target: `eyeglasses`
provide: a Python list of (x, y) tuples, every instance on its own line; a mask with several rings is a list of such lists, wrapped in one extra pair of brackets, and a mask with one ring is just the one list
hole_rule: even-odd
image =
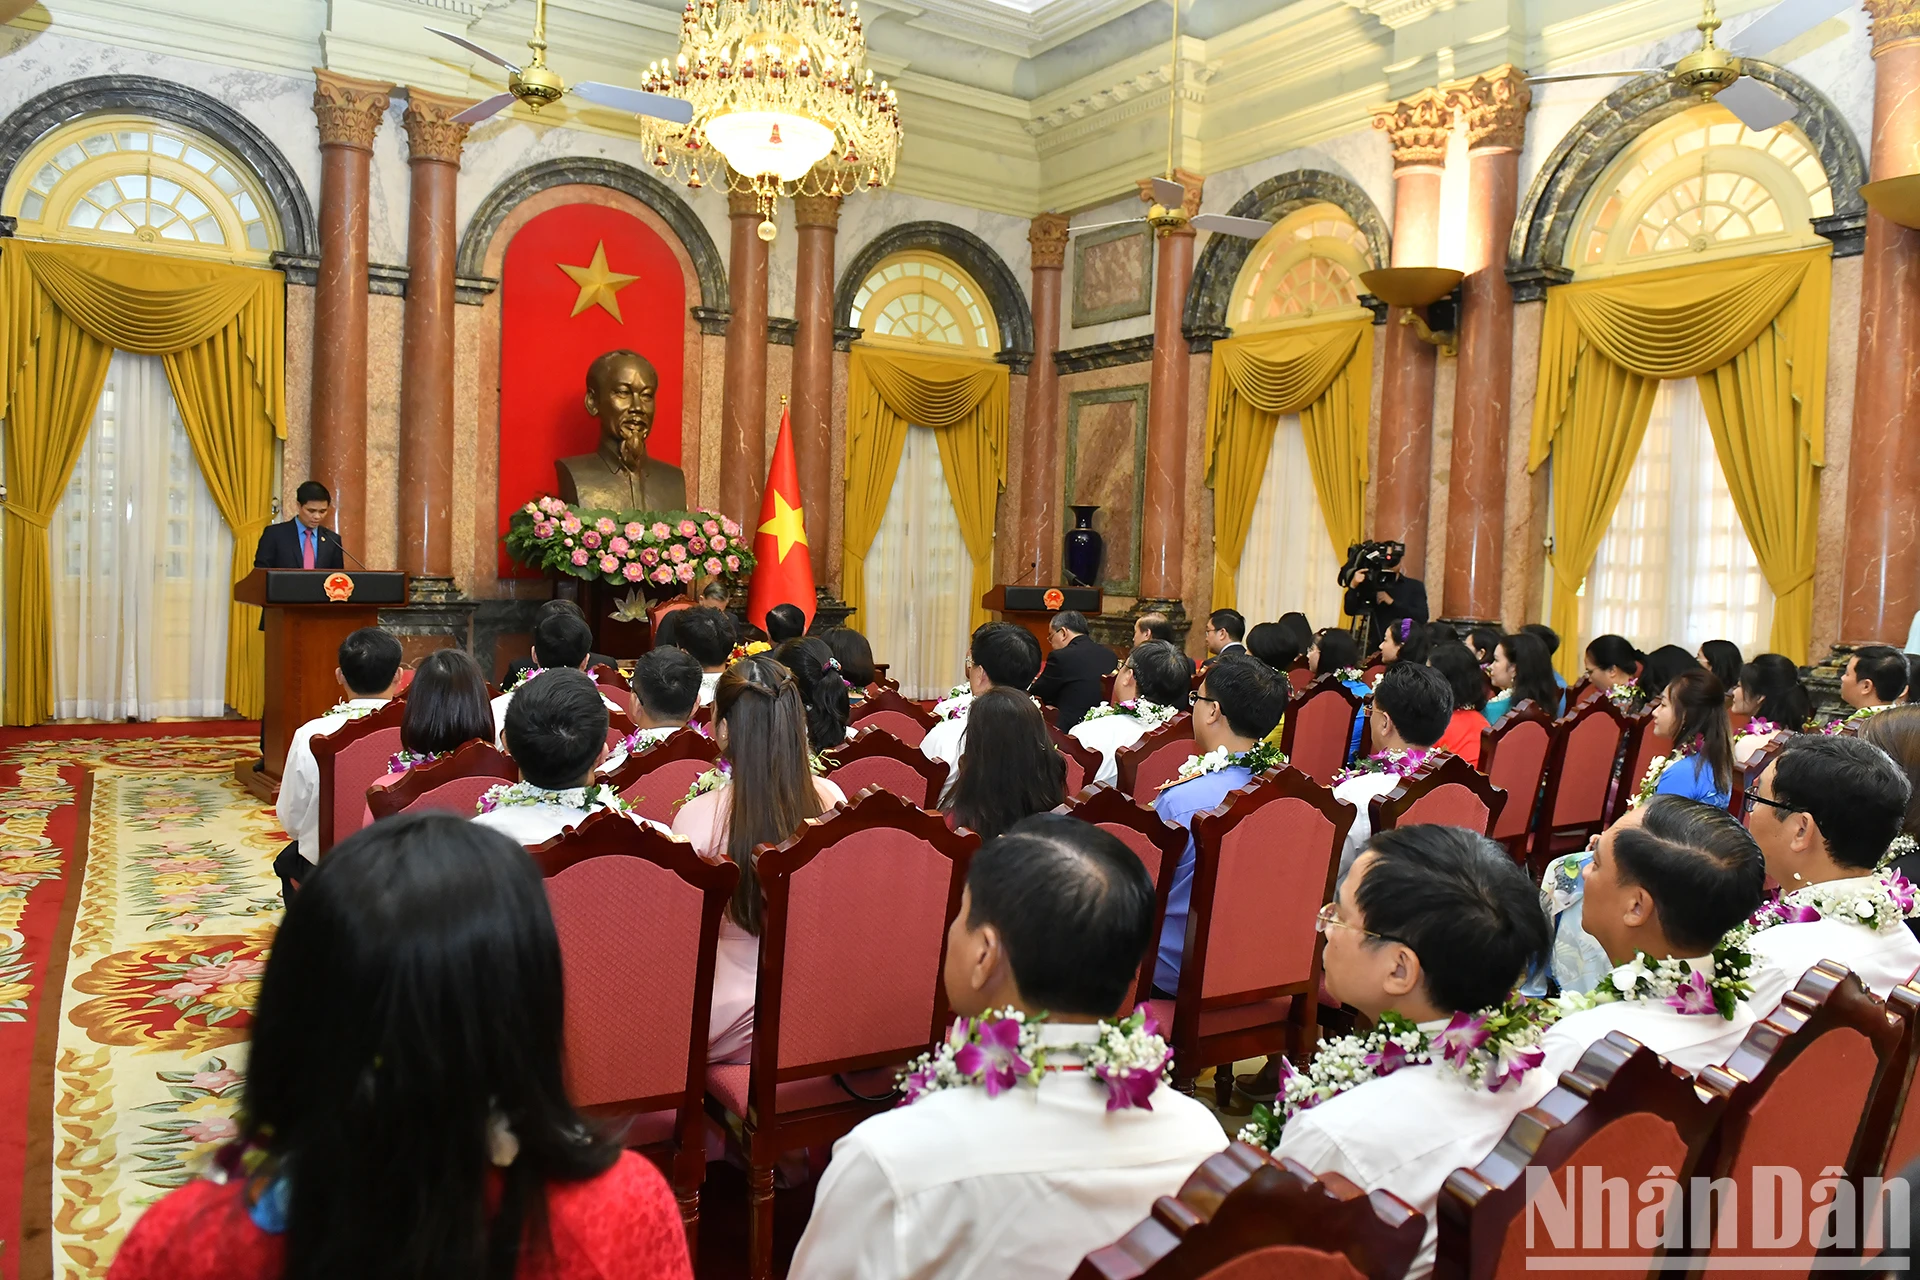
[(1800, 807), (1765, 798), (1759, 795), (1754, 791), (1750, 790), (1744, 793), (1742, 815), (1743, 819), (1752, 815), (1755, 805), (1765, 805), (1787, 813), (1804, 811)]
[(1196, 693), (1192, 695), (1192, 702), (1196, 705), (1202, 702), (1207, 702), (1212, 703), (1217, 706), (1220, 705), (1218, 699)]
[(1321, 907), (1316, 915), (1316, 932), (1325, 935), (1330, 925), (1349, 929), (1366, 937), (1408, 945), (1404, 940), (1394, 936), (1368, 930), (1340, 919), (1337, 913), (1339, 905), (1335, 902), (1328, 902)]

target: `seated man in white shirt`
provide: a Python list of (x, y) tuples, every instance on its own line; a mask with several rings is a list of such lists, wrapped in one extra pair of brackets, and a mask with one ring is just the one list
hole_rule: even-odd
[(1117, 783), (1117, 751), (1135, 745), (1142, 737), (1190, 707), (1192, 665), (1185, 655), (1167, 641), (1148, 641), (1133, 648), (1115, 676), (1112, 702), (1095, 705), (1069, 732), (1079, 743), (1102, 754), (1102, 762), (1095, 781), (1112, 785)]
[(1734, 970), (1726, 938), (1761, 905), (1765, 875), (1763, 856), (1752, 836), (1726, 810), (1677, 796), (1658, 795), (1628, 812), (1600, 837), (1584, 879), (1584, 926), (1615, 966), (1591, 993), (1560, 997), (1572, 1011), (1550, 1028), (1541, 1042), (1550, 1079), (1575, 1066), (1588, 1047), (1611, 1031), (1620, 1031), (1689, 1073), (1723, 1062), (1762, 1014), (1747, 997), (1749, 980)]
[[(542, 616), (536, 624), (532, 639), (533, 656), (536, 665), (524, 672), (519, 683), (492, 700), (491, 707), (497, 734), (496, 745), (506, 750), (504, 727), (509, 709), (518, 691), (539, 674), (549, 669), (570, 669), (584, 671), (589, 660), (593, 632), (582, 616), (571, 612), (555, 611)], [(609, 711), (618, 710), (625, 714), (627, 710), (601, 694), (601, 700)]]
[(637, 734), (629, 739), (634, 749), (640, 750), (655, 744), (686, 726), (696, 707), (703, 676), (699, 662), (684, 650), (670, 646), (654, 648), (637, 660), (631, 683), (637, 702)]
[(1846, 736), (1795, 735), (1747, 793), (1747, 825), (1763, 852), (1768, 873), (1784, 889), (1781, 902), (1758, 915), (1748, 950), (1758, 964), (1751, 1003), (1764, 1017), (1811, 967), (1823, 959), (1843, 964), (1882, 1000), (1920, 969), (1920, 943), (1904, 924), (1913, 907), (1913, 887), (1875, 872), (1875, 865), (1901, 830), (1911, 787), (1904, 770), (1876, 745)]
[(595, 782), (596, 770), (607, 755), (608, 712), (596, 686), (582, 671), (560, 668), (543, 670), (522, 686), (508, 710), (505, 731), (507, 750), (521, 771), (521, 782), (493, 786), (479, 801), (473, 821), (497, 830), (531, 847), (582, 823), (596, 808), (626, 809), (612, 788)]
[(971, 639), (967, 667), (967, 679), (970, 692), (965, 701), (950, 700), (944, 719), (929, 730), (921, 744), (923, 755), (949, 765), (949, 777), (942, 798), (943, 803), (953, 787), (965, 747), (966, 715), (972, 698), (994, 687), (1010, 687), (1025, 693), (1042, 668), (1043, 659), (1039, 643), (1026, 629), (1011, 623), (989, 622), (976, 629)]
[(1388, 794), (1400, 783), (1401, 773), (1432, 751), (1451, 720), (1454, 706), (1452, 687), (1440, 672), (1421, 664), (1402, 662), (1389, 665), (1375, 690), (1369, 712), (1374, 754), (1338, 774), (1332, 791), (1336, 798), (1355, 806), (1356, 816), (1342, 852), (1341, 874), (1345, 873), (1371, 836), (1370, 800)]
[(673, 644), (691, 655), (699, 664), (703, 673), (696, 705), (705, 706), (713, 703), (719, 678), (725, 670), (736, 639), (733, 619), (722, 609), (696, 608), (679, 611), (672, 634)]
[(1032, 1024), (1048, 1068), (1036, 1084), (1024, 1077), (995, 1096), (951, 1066), (938, 1074), (948, 1083), (863, 1123), (836, 1144), (789, 1274), (796, 1280), (1058, 1279), (1071, 1273), (1085, 1254), (1115, 1240), (1147, 1215), (1158, 1196), (1175, 1194), (1199, 1163), (1228, 1145), (1225, 1133), (1206, 1107), (1159, 1082), (1141, 1102), (1108, 1110), (1109, 1088), (1085, 1066), (1087, 1050), (1101, 1039), (1096, 1020), (1112, 1017), (1127, 996), (1151, 933), (1154, 889), (1139, 859), (1112, 835), (1072, 818), (1048, 814), (1025, 819), (975, 854), (958, 915), (949, 930), (944, 980), (948, 1002), (963, 1017), (1016, 1009)]
[(329, 735), (349, 721), (384, 705), (398, 691), (403, 654), (398, 639), (377, 627), (356, 629), (338, 647), (335, 677), (347, 698), (324, 714), (298, 727), (289, 743), (275, 808), (281, 826), (294, 840), (275, 858), (274, 869), (283, 881), (283, 896), (289, 897), (319, 858), (319, 773), (310, 745), (314, 737)]
[[(1520, 979), (1544, 955), (1549, 936), (1532, 880), (1497, 843), (1455, 826), (1417, 825), (1377, 834), (1355, 863), (1322, 916), (1326, 990), (1376, 1023), (1392, 1014), (1434, 1039), (1461, 1013), (1470, 1017), (1506, 1005)], [(1491, 1151), (1519, 1112), (1541, 1100), (1556, 1079), (1521, 1056), (1538, 1032), (1518, 1037), (1509, 1058), (1518, 1078), (1501, 1069), (1500, 1041), (1479, 1049), (1464, 1072), (1435, 1051), (1429, 1063), (1410, 1065), (1361, 1083), (1286, 1118), (1275, 1152), (1318, 1172), (1339, 1172), (1367, 1191), (1386, 1190), (1426, 1215), (1426, 1236), (1408, 1276), (1423, 1277), (1432, 1270), (1437, 1234), (1436, 1200), (1444, 1180), (1457, 1168), (1472, 1166)]]

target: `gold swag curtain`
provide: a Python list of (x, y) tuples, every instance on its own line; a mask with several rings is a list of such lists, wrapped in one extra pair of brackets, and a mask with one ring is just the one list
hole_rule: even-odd
[(909, 424), (934, 429), (947, 484), (974, 569), (969, 605), (974, 627), (990, 617), (979, 601), (982, 584), (991, 584), (994, 532), (998, 495), (1005, 483), (1009, 425), (1010, 378), (1007, 366), (974, 358), (902, 352), (857, 342), (850, 350), (845, 522), (842, 595), (857, 611), (864, 603), (864, 567), (895, 481)]
[(1824, 403), (1831, 276), (1829, 247), (1810, 250), (1646, 272), (1620, 278), (1561, 286), (1549, 291), (1528, 469), (1554, 458), (1554, 590), (1550, 624), (1566, 638), (1557, 655), (1561, 672), (1572, 679), (1582, 660), (1578, 597), (1644, 436), (1659, 380), (1697, 378), (1716, 451), (1747, 535), (1776, 600), (1770, 648), (1803, 663), (1810, 640), (1817, 511), (1817, 469), (1823, 465)]
[[(1, 719), (10, 724), (37, 724), (52, 714), (49, 522), (79, 455), (113, 349), (164, 357), (168, 378), (197, 459), (234, 538), (233, 581), (250, 572), (255, 542), (271, 518), (273, 440), (285, 435), (284, 344), (284, 277), (277, 271), (198, 262), (143, 252), (13, 240), (0, 251), (0, 417), (8, 422), (5, 584), (7, 649)], [(259, 716), (264, 702), (262, 641), (252, 606), (230, 605), (226, 701), (244, 716)]]
[(1350, 318), (1273, 333), (1227, 339), (1214, 344), (1210, 376), (1206, 447), (1207, 483), (1215, 489), (1215, 553), (1213, 608), (1233, 607), (1237, 599), (1236, 578), (1278, 419), (1283, 414), (1300, 414), (1313, 483), (1338, 558), (1362, 533), (1373, 338), (1371, 314), (1363, 313)]

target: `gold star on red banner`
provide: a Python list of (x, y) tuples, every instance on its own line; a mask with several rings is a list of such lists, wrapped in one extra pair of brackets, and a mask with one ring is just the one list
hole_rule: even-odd
[(801, 508), (791, 506), (782, 494), (774, 491), (775, 516), (759, 526), (756, 532), (772, 535), (777, 541), (777, 561), (784, 562), (795, 543), (804, 547), (808, 545)]
[(638, 276), (613, 272), (608, 267), (604, 240), (597, 244), (591, 263), (584, 267), (559, 263), (555, 264), (578, 285), (580, 290), (570, 315), (575, 317), (590, 306), (599, 305), (618, 322), (624, 323), (617, 300), (617, 292), (637, 280)]

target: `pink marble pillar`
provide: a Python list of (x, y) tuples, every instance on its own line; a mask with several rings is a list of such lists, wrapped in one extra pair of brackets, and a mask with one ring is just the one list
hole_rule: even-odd
[[(1154, 301), (1154, 346), (1149, 378), (1149, 403), (1141, 539), (1140, 608), (1152, 607), (1184, 619), (1180, 598), (1182, 594), (1182, 563), (1186, 546), (1184, 500), (1190, 348), (1181, 330), (1182, 314), (1193, 267), (1195, 233), (1188, 224), (1156, 227), (1157, 256)], [(1186, 190), (1185, 210), (1189, 216), (1198, 211), (1204, 179), (1178, 170), (1173, 176)], [(1142, 181), (1142, 199), (1151, 203), (1151, 187)]]
[(733, 192), (728, 196), (731, 231), (729, 266), (730, 317), (725, 341), (720, 456), (720, 504), (722, 512), (751, 529), (757, 525), (766, 467), (765, 451), (767, 396), (768, 243), (760, 239), (757, 230), (762, 219), (754, 194)]
[(1062, 274), (1070, 220), (1064, 215), (1046, 212), (1031, 220), (1030, 229), (1032, 309), (1035, 335), (1033, 359), (1027, 374), (1025, 393), (1025, 460), (1016, 574), (1023, 583), (1052, 583), (1058, 581), (1062, 526), (1059, 514), (1063, 495), (1056, 488), (1059, 448), (1059, 379), (1053, 356), (1058, 348), (1062, 299)]
[(840, 200), (839, 196), (794, 198), (797, 251), (795, 291), (796, 332), (793, 353), (791, 420), (810, 558), (816, 584), (828, 583), (828, 516), (833, 497), (830, 484), (834, 321), (835, 247)]

